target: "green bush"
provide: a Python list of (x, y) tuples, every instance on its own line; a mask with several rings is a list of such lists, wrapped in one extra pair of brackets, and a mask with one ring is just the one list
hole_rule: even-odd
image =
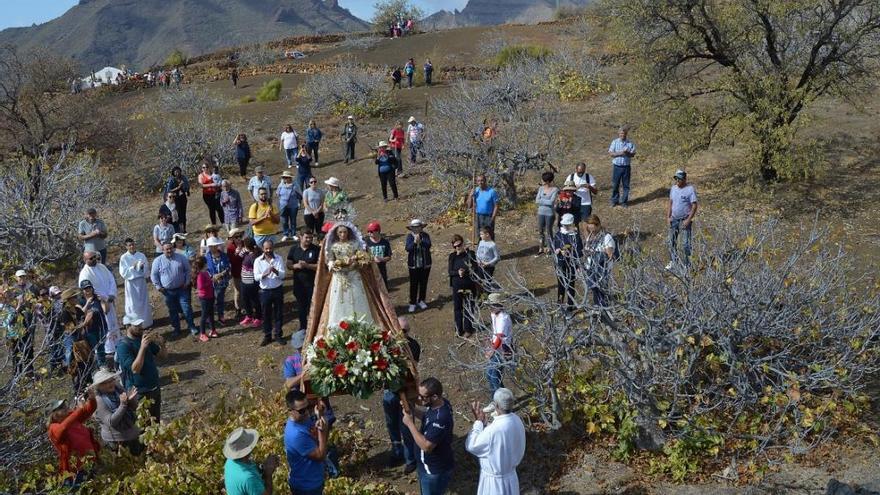
[(165, 66), (173, 67), (178, 66), (185, 65), (187, 60), (187, 56), (179, 49), (175, 49), (165, 60)]
[(282, 86), (282, 81), (277, 78), (266, 82), (263, 85), (258, 92), (256, 96), (257, 101), (265, 102), (270, 101), (277, 101), (280, 97)]
[(552, 51), (544, 46), (538, 45), (510, 45), (502, 48), (494, 57), (492, 61), (493, 65), (497, 68), (505, 67), (522, 60), (542, 60), (551, 55)]

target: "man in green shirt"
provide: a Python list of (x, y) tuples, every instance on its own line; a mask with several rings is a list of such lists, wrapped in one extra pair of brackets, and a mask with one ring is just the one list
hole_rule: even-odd
[(236, 429), (228, 436), (224, 446), (223, 453), (227, 459), (224, 469), (224, 482), (227, 495), (272, 495), (273, 491), (272, 482), (272, 476), (278, 464), (278, 457), (274, 454), (267, 457), (260, 467), (251, 458), (251, 454), (259, 439), (259, 434), (256, 430), (241, 428)]

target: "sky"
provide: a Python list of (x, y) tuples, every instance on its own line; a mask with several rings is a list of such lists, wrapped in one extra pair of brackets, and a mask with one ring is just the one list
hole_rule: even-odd
[[(9, 27), (29, 26), (35, 23), (39, 24), (60, 16), (67, 10), (78, 3), (78, 0), (0, 0), (0, 30)], [(456, 8), (461, 10), (468, 0), (414, 0), (415, 4), (422, 8), (428, 14), (441, 9), (451, 10)], [(372, 15), (374, 0), (338, 0), (341, 6), (348, 9), (356, 16), (368, 20)]]

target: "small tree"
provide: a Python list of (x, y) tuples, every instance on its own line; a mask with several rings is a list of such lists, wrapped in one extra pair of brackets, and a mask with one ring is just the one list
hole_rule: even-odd
[(387, 34), (391, 25), (399, 21), (405, 22), (410, 19), (417, 21), (423, 18), (424, 14), (422, 10), (409, 0), (380, 0), (374, 4), (374, 14), (371, 20), (375, 32), (380, 33)]
[(321, 113), (331, 113), (335, 115), (344, 115), (369, 116), (376, 117), (385, 115), (395, 108), (396, 102), (390, 96), (390, 84), (384, 71), (372, 69), (345, 60), (334, 69), (312, 75), (298, 92), (302, 99), (300, 106), (304, 114), (311, 116)]
[(875, 0), (817, 0), (800, 2), (693, 0), (654, 1), (650, 0), (603, 0), (594, 10), (603, 22), (601, 27), (622, 49), (632, 76), (628, 92), (636, 112), (658, 122), (654, 126), (666, 139), (679, 138), (693, 151), (709, 145), (727, 125), (733, 134), (745, 129), (754, 140), (753, 155), (757, 171), (765, 181), (811, 175), (816, 159), (798, 151), (797, 132), (801, 113), (824, 95), (853, 96), (871, 92), (866, 89), (874, 83), (877, 50), (880, 46), (880, 8)]
[(186, 64), (187, 60), (187, 56), (180, 49), (176, 49), (170, 53), (166, 59), (164, 65), (167, 67), (176, 67), (181, 66)]

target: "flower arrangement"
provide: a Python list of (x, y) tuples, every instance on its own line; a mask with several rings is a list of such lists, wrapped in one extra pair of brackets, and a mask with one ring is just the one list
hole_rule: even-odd
[(369, 398), (373, 392), (383, 389), (398, 390), (402, 387), (406, 375), (407, 365), (402, 349), (406, 342), (362, 318), (342, 321), (336, 326), (328, 327), (326, 335), (306, 347), (306, 354), (312, 390), (322, 396), (329, 396), (337, 392), (344, 392), (361, 399)]
[(368, 253), (362, 250), (358, 250), (349, 256), (342, 256), (333, 261), (330, 267), (331, 271), (338, 271), (350, 268), (358, 268), (362, 266), (366, 266), (370, 264), (372, 260)]

